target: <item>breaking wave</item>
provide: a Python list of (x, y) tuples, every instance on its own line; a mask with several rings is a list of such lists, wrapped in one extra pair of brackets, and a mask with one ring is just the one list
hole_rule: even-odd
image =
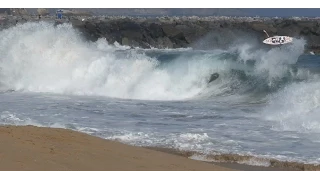
[[(104, 38), (94, 42), (89, 42), (83, 39), (80, 33), (67, 23), (56, 26), (49, 23), (42, 22), (38, 23), (24, 23), (0, 32), (0, 91), (18, 91), (43, 92), (66, 94), (107, 96), (109, 97), (150, 100), (180, 100), (194, 98), (209, 98), (213, 96), (250, 94), (263, 96), (282, 87), (289, 82), (309, 78), (303, 71), (293, 67), (304, 50), (305, 41), (297, 38), (293, 44), (279, 48), (268, 49), (264, 48), (257, 48), (254, 43), (248, 43), (235, 44), (226, 50), (198, 51), (190, 49), (180, 50), (163, 50), (153, 49), (149, 50), (133, 49), (117, 44), (108, 44)], [(219, 73), (219, 78), (208, 84), (211, 73)]]

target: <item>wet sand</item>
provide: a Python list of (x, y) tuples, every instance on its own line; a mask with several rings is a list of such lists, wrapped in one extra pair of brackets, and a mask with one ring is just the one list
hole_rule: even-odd
[[(211, 162), (210, 161), (206, 163), (209, 163), (214, 164), (219, 166), (227, 168), (232, 169), (239, 171), (300, 171), (303, 169), (299, 168), (285, 167), (284, 166), (274, 167), (256, 166), (244, 164), (240, 164), (235, 162)], [(152, 149), (157, 151), (164, 152), (171, 154), (173, 154), (185, 157), (190, 157), (194, 154), (198, 154), (194, 152), (188, 152), (180, 151), (173, 149), (166, 148), (152, 147), (146, 147), (144, 148)], [(222, 156), (230, 156), (234, 158), (235, 157), (241, 157), (241, 156), (229, 154), (230, 155), (222, 155)], [(221, 155), (218, 155), (216, 156), (219, 158), (221, 158)], [(225, 159), (221, 159), (221, 160), (222, 161), (226, 161)]]

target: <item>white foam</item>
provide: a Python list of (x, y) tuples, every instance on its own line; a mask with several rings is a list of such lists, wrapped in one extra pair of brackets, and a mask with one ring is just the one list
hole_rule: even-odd
[(183, 141), (196, 142), (200, 142), (205, 141), (210, 139), (210, 138), (207, 134), (207, 133), (200, 134), (190, 133), (184, 133), (186, 134), (182, 134), (178, 137)]
[(199, 154), (194, 154), (191, 156), (187, 158), (189, 158), (195, 160), (207, 162), (217, 162), (217, 161), (211, 158), (209, 158), (205, 155)]
[(44, 127), (61, 128), (65, 128), (67, 127), (63, 124), (56, 122), (51, 123), (47, 123), (47, 124), (39, 122), (33, 119), (28, 117), (24, 117), (24, 115), (19, 115), (15, 113), (12, 113), (8, 111), (4, 111), (0, 113), (0, 124), (4, 125), (8, 125), (23, 126), (30, 125), (40, 127)]
[(279, 122), (280, 126), (274, 127), (280, 130), (290, 130), (302, 132), (320, 132), (320, 121), (318, 117), (320, 116), (320, 82), (316, 81), (295, 83), (289, 85), (279, 92), (271, 96), (270, 97), (269, 105), (264, 109), (264, 113), (262, 115), (268, 120)]
[[(112, 132), (115, 130), (108, 130), (109, 134), (111, 131), (112, 133), (108, 135), (104, 135), (103, 138), (114, 140), (133, 145), (142, 146), (158, 146), (169, 147), (175, 149), (191, 151), (205, 152), (209, 151), (209, 150), (212, 145), (212, 140), (206, 133), (202, 134), (184, 133), (186, 134), (169, 134), (166, 136), (159, 134), (148, 132), (150, 133), (142, 132), (134, 132), (122, 130), (118, 132)], [(87, 130), (82, 132), (88, 132)], [(90, 130), (89, 133), (93, 133)]]
[(28, 118), (24, 118), (22, 119), (20, 118), (15, 114), (8, 111), (5, 111), (1, 112), (0, 116), (1, 124), (8, 125), (27, 125), (42, 126), (39, 124), (34, 122), (32, 119)]
[(246, 62), (249, 60), (254, 60), (255, 62), (254, 73), (258, 75), (267, 76), (271, 84), (274, 79), (275, 79), (287, 76), (286, 72), (287, 73), (290, 67), (289, 65), (295, 64), (298, 60), (299, 56), (304, 53), (304, 47), (307, 41), (303, 39), (294, 39), (293, 43), (284, 46), (278, 47), (274, 47), (270, 49), (256, 48), (257, 44), (253, 42), (247, 42), (240, 44), (242, 45), (237, 44), (234, 46), (230, 47), (230, 51), (235, 51), (239, 53), (239, 57), (238, 60), (242, 62)]
[[(251, 158), (247, 159), (249, 160), (237, 161), (236, 163), (249, 165), (254, 166), (258, 166), (269, 167), (271, 165), (269, 160), (265, 159), (262, 159), (253, 157)], [(208, 157), (207, 155), (198, 154), (194, 154), (188, 158), (201, 161), (210, 162), (222, 162), (217, 160), (216, 160), (213, 158)], [(212, 154), (210, 155), (215, 155), (213, 154)]]
[[(235, 162), (236, 163), (249, 165), (254, 166), (258, 166), (269, 167), (271, 165), (269, 160), (267, 159), (260, 158), (254, 157), (252, 157), (247, 160), (243, 160)], [(194, 154), (188, 158), (201, 161), (210, 162), (225, 162), (224, 160), (220, 161), (210, 157), (207, 156), (209, 155), (201, 154)], [(215, 155), (219, 156), (219, 153), (210, 153), (210, 155)]]
[(120, 134), (113, 135), (105, 138), (108, 138), (106, 139), (114, 140), (129, 144), (141, 146), (149, 146), (154, 144), (156, 140), (149, 136), (149, 134), (141, 132), (123, 132)]
[(271, 164), (269, 160), (264, 159), (260, 159), (252, 157), (251, 159), (250, 157), (250, 159), (237, 162), (237, 163), (242, 164), (244, 164), (254, 166), (258, 166), (269, 167)]
[[(148, 57), (131, 50), (123, 53), (127, 53), (126, 58), (118, 58), (116, 50), (128, 50), (127, 46), (121, 46), (117, 43), (114, 45), (109, 45), (105, 39), (100, 39), (96, 42), (88, 42), (84, 41), (79, 33), (73, 29), (71, 25), (63, 24), (56, 27), (48, 23), (42, 22), (40, 23), (25, 23), (0, 32), (0, 84), (8, 89), (38, 92), (48, 92), (64, 94), (93, 95), (98, 95), (122, 98), (145, 99), (169, 100), (190, 98), (198, 94), (201, 90), (205, 88), (204, 76), (210, 74), (205, 72), (208, 68), (204, 66), (200, 67), (193, 64), (184, 64), (187, 66), (182, 66), (178, 64), (169, 71), (165, 69), (157, 69), (158, 62), (154, 59)], [(174, 68), (180, 69), (177, 72)]]

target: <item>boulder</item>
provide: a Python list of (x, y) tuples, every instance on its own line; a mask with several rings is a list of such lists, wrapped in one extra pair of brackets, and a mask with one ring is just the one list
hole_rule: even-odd
[(50, 13), (48, 9), (42, 8), (38, 8), (37, 11), (38, 15), (45, 16), (49, 15)]

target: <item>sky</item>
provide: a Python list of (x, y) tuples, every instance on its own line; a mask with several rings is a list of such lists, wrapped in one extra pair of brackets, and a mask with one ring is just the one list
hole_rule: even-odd
[(287, 17), (295, 16), (316, 17), (320, 17), (320, 8), (308, 8), (310, 9), (302, 8), (261, 8), (262, 9), (255, 8), (249, 9), (240, 9), (243, 11), (253, 15), (264, 16), (268, 16), (268, 17), (272, 16)]

